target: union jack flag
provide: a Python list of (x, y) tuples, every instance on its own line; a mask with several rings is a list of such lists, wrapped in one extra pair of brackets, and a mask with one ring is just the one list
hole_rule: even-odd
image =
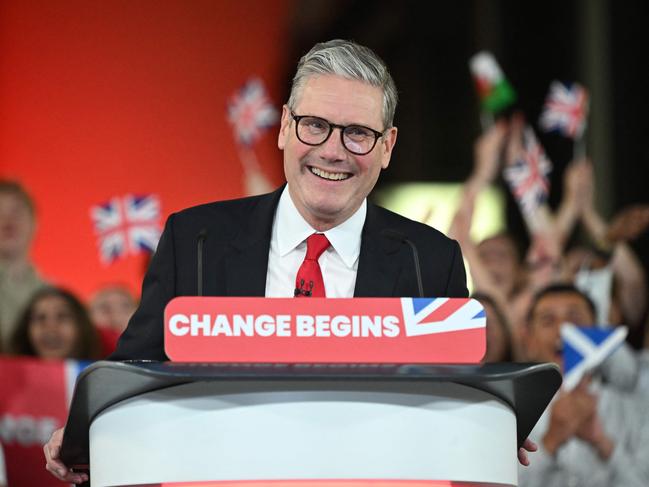
[(503, 175), (524, 214), (530, 215), (546, 200), (549, 192), (549, 181), (548, 176), (552, 169), (552, 164), (545, 154), (532, 129), (527, 126), (523, 135), (523, 153), (513, 162), (504, 168)]
[(581, 380), (584, 375), (596, 368), (602, 363), (624, 342), (629, 330), (623, 326), (603, 328), (594, 326), (584, 327), (567, 323), (562, 325), (561, 330), (564, 380), (563, 385), (566, 390), (572, 390)]
[(483, 306), (476, 300), (467, 298), (462, 299), (440, 298), (401, 298), (403, 316), (406, 335), (410, 337), (439, 333), (475, 329), (484, 329), (486, 325), (486, 317)]
[(92, 207), (90, 212), (96, 234), (101, 261), (108, 264), (119, 258), (129, 254), (133, 255), (143, 252), (154, 252), (161, 234), (160, 217), (160, 201), (157, 195), (150, 195), (140, 196), (128, 194), (121, 197), (114, 197), (110, 201)]
[(277, 111), (270, 101), (261, 80), (257, 78), (253, 78), (248, 81), (240, 90), (231, 97), (228, 103), (228, 120), (232, 125), (236, 139), (241, 144), (245, 146), (250, 146), (255, 143), (267, 128), (273, 125), (277, 122), (279, 117)]
[(588, 110), (589, 99), (587, 91), (584, 87), (576, 83), (569, 85), (565, 85), (558, 81), (553, 81), (550, 86), (549, 92), (546, 98), (543, 111), (540, 117), (539, 124), (542, 129), (546, 132), (557, 131), (562, 134), (573, 139), (578, 139), (583, 135), (586, 125), (586, 121)]

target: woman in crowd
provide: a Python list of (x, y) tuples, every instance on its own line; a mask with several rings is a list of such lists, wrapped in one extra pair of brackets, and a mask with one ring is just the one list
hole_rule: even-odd
[(83, 304), (72, 294), (64, 289), (49, 287), (37, 292), (32, 298), (23, 314), (19, 319), (10, 346), (10, 353), (39, 357), (45, 359), (74, 359), (91, 360), (100, 358), (100, 349), (98, 337), (94, 327)]

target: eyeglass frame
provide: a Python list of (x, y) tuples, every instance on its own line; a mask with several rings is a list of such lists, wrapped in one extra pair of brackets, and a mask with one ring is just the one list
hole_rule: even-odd
[[(297, 115), (293, 110), (289, 110), (290, 115), (295, 122), (295, 130), (296, 136), (301, 143), (314, 147), (322, 145), (327, 142), (333, 132), (336, 128), (340, 129), (340, 135), (341, 143), (345, 149), (352, 154), (361, 156), (366, 155), (373, 151), (376, 146), (378, 139), (384, 136), (387, 129), (382, 132), (378, 131), (366, 126), (358, 124), (342, 125), (333, 123), (324, 118), (313, 115)], [(317, 144), (305, 142), (300, 136), (298, 131), (299, 121), (305, 118), (313, 118), (321, 120), (325, 122), (329, 125), (329, 131), (323, 141)], [(374, 141), (371, 148), (366, 152), (361, 153), (350, 150), (344, 142), (344, 130), (350, 127), (359, 127), (371, 131), (374, 136)]]

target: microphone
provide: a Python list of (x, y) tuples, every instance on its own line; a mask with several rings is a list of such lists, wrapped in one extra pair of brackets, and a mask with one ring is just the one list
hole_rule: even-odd
[(299, 284), (300, 285), (295, 287), (294, 293), (294, 297), (296, 297), (300, 295), (305, 295), (303, 296), (310, 297), (312, 294), (312, 290), (314, 286), (314, 282), (313, 281), (309, 281), (307, 290), (306, 288), (305, 290), (305, 283), (304, 279), (301, 279)]
[(385, 229), (381, 231), (381, 235), (386, 237), (406, 244), (410, 247), (413, 258), (413, 260), (419, 293), (419, 297), (424, 297), (424, 295), (418, 251), (414, 243), (410, 240), (402, 233), (392, 229)]
[(208, 233), (204, 227), (197, 235), (197, 296), (203, 296), (203, 250), (204, 242)]

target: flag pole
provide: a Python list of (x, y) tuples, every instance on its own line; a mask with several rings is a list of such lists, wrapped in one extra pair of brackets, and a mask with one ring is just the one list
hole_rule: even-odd
[(494, 114), (485, 110), (481, 110), (480, 119), (481, 126), (483, 133), (489, 130), (495, 123), (495, 119)]
[(583, 132), (579, 137), (574, 140), (573, 147), (573, 160), (576, 161), (586, 158), (587, 147), (586, 146), (586, 139), (585, 135), (587, 130), (585, 128)]
[(269, 192), (274, 189), (272, 185), (267, 179), (254, 151), (250, 147), (240, 144), (238, 147), (239, 158), (242, 164), (244, 180), (244, 189), (247, 196), (253, 196)]

